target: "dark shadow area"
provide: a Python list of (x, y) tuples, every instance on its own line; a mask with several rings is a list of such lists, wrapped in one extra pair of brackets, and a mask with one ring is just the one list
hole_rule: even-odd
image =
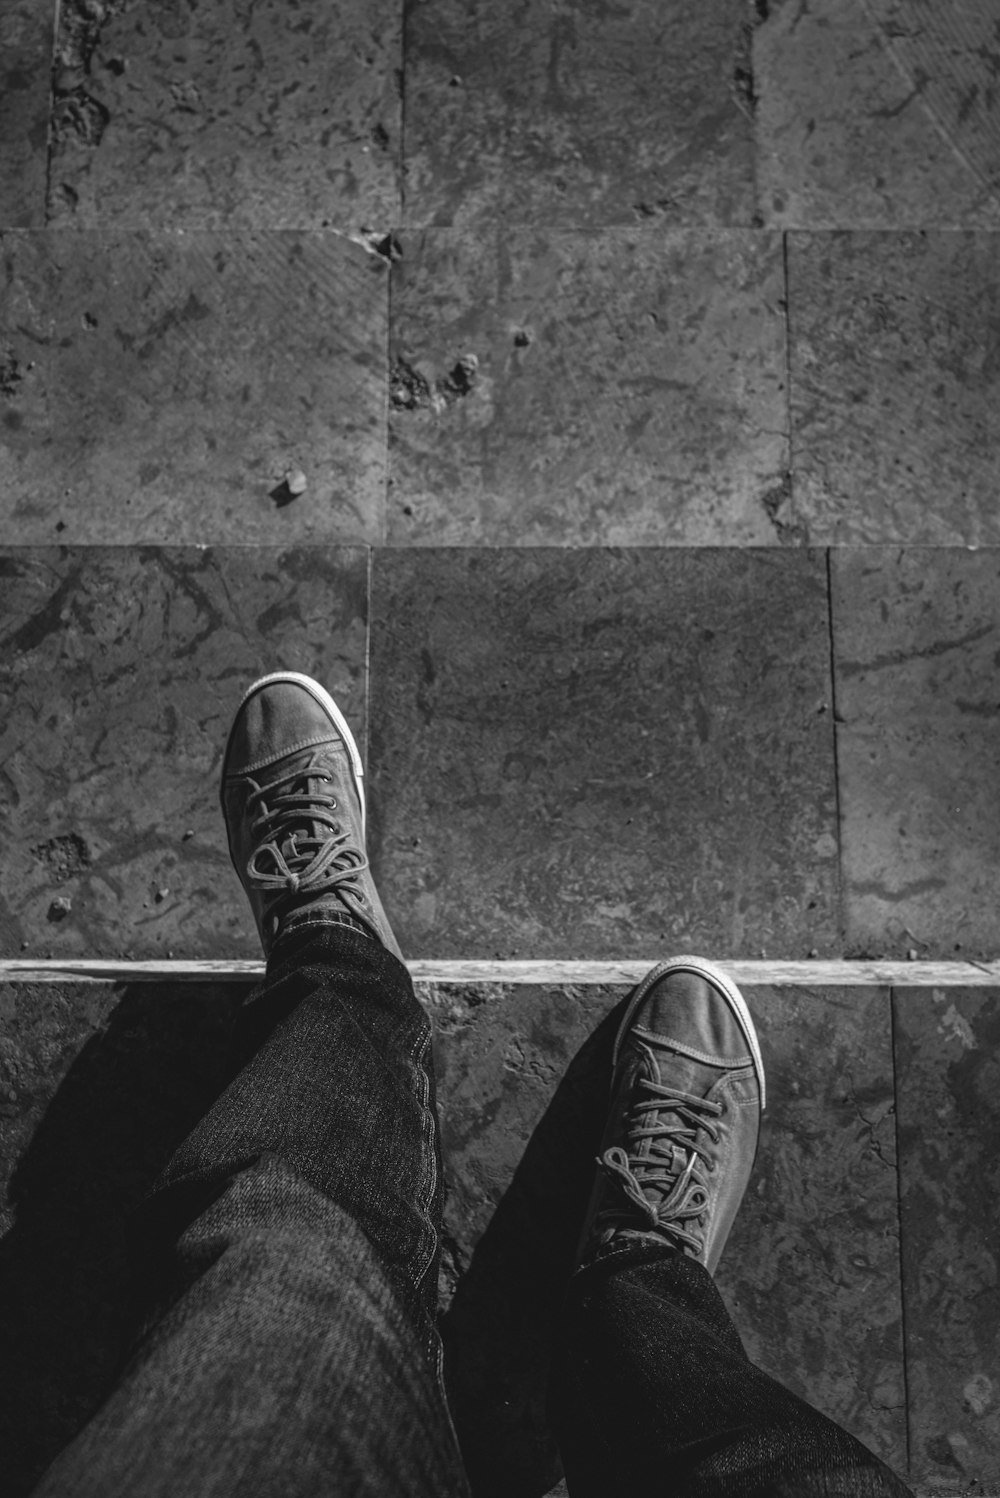
[(577, 1052), (528, 1143), (514, 1177), (477, 1246), (443, 1321), (449, 1399), (475, 1498), (539, 1498), (558, 1482), (563, 1473), (545, 1409), (553, 1338), (594, 1177), (596, 1155), (607, 1117), (613, 1044), (628, 995), (605, 1018)]
[[(49, 1011), (37, 1024), (19, 1095), (0, 1096), (0, 1118), (28, 1137), (8, 1183), (15, 1224), (0, 1243), (0, 1463), (5, 1498), (27, 1498), (48, 1465), (102, 1403), (113, 1384), (135, 1328), (135, 1297), (128, 1250), (127, 1219), (176, 1149), (240, 1067), (236, 1022), (249, 985), (137, 985), (95, 999), (77, 991), (37, 998)], [(537, 1498), (557, 1483), (562, 1471), (545, 1411), (552, 1340), (593, 1179), (594, 1161), (606, 1117), (612, 1046), (623, 1006), (619, 1003), (584, 1043), (566, 1070), (461, 1280), (443, 1324), (450, 1400), (476, 1498)]]
[[(58, 1006), (33, 1057), (20, 1073), (29, 1092), (11, 1090), (0, 1106), (0, 1115), (35, 1127), (7, 1188), (16, 1223), (0, 1244), (0, 1466), (6, 1498), (29, 1494), (47, 1466), (101, 1403), (114, 1379), (131, 1332), (132, 1294), (124, 1221), (179, 1144), (228, 1083), (235, 1069), (232, 1043), (236, 1016), (247, 988), (242, 985), (139, 985), (121, 988), (120, 999), (94, 1034), (93, 1000), (83, 998), (79, 987)], [(81, 1034), (89, 1035), (46, 1105), (46, 1077), (56, 1073)], [(39, 1006), (53, 1002), (35, 991)]]

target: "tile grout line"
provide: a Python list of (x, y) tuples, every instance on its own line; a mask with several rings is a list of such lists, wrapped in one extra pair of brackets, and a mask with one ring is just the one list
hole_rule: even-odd
[[(393, 306), (393, 268), (392, 247), (395, 225), (391, 222), (384, 226), (390, 246), (386, 267), (385, 327), (383, 341), (383, 386), (384, 462), (381, 511), (378, 544), (382, 548), (387, 544), (390, 479), (391, 355), (391, 337)], [(403, 221), (405, 141), (405, 0), (399, 0), (400, 31), (396, 73), (399, 102), (399, 140), (396, 160), (399, 220)], [(369, 552), (369, 584), (371, 576)], [(367, 738), (366, 734), (366, 768), (367, 764)]]
[(55, 141), (55, 103), (54, 82), (61, 21), (62, 0), (54, 0), (53, 9), (53, 21), (52, 52), (49, 71), (46, 158), (46, 165), (44, 183), (44, 201), (42, 207), (42, 221), (41, 226), (44, 230), (49, 227)]
[[(787, 440), (787, 466), (786, 470), (789, 513), (787, 524), (793, 538), (797, 530), (797, 504), (795, 472), (795, 453), (792, 399), (792, 325), (790, 265), (789, 253), (790, 231), (784, 228), (781, 238), (784, 311), (784, 363)], [(808, 536), (805, 535), (802, 544), (808, 545)]]
[[(367, 546), (366, 582), (365, 658), (364, 663), (364, 778), (368, 781), (370, 765), (371, 677), (371, 648), (374, 546)], [(365, 790), (367, 807), (367, 796), (368, 786)]]
[(398, 165), (399, 175), (399, 197), (400, 225), (405, 224), (405, 159), (406, 125), (406, 0), (399, 0), (400, 28), (400, 41), (398, 79), (400, 110), (399, 147)]
[(843, 829), (840, 764), (839, 759), (839, 724), (837, 698), (832, 558), (832, 548), (826, 547), (825, 560), (827, 595), (827, 620), (832, 744), (837, 848), (837, 874), (838, 924), (841, 941), (846, 941), (846, 909), (843, 846)]
[[(378, 543), (382, 548), (387, 544), (390, 479), (391, 355), (391, 333), (393, 302), (393, 264), (390, 251), (390, 258), (385, 269), (386, 285), (385, 307), (386, 317), (383, 341), (383, 468), (382, 499)], [(392, 238), (392, 231), (390, 226), (390, 243)]]
[(907, 1306), (904, 1269), (902, 1181), (901, 1176), (902, 1152), (900, 1138), (900, 1115), (897, 1065), (896, 984), (890, 984), (888, 995), (893, 1097), (896, 1168), (896, 1203), (898, 1230), (897, 1260), (898, 1264), (900, 1317), (902, 1346), (902, 1368), (904, 1407), (904, 1432), (906, 1471), (911, 1474), (913, 1450), (909, 1381), (909, 1343), (907, 1333)]

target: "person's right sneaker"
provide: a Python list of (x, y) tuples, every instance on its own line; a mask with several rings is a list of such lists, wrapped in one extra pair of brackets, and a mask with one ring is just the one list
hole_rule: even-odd
[(718, 968), (699, 957), (679, 956), (660, 963), (646, 975), (631, 998), (616, 1039), (609, 1118), (597, 1163), (599, 1167), (579, 1246), (579, 1266), (620, 1251), (649, 1244), (668, 1245), (699, 1261), (713, 1274), (747, 1185), (755, 1157), (766, 1090), (759, 1043), (747, 1006), (735, 984)]

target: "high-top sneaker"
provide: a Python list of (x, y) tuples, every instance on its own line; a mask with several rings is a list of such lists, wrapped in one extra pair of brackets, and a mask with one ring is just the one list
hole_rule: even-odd
[(765, 1088), (762, 1059), (752, 1019), (736, 986), (720, 969), (698, 957), (680, 956), (659, 963), (639, 984), (629, 1003), (615, 1043), (610, 1112), (597, 1163), (599, 1167), (580, 1242), (578, 1263), (589, 1263), (625, 1249), (656, 1243), (679, 1249), (714, 1272), (750, 1176), (756, 1152)]
[(324, 688), (306, 675), (282, 671), (259, 679), (248, 689), (236, 713), (224, 756), (220, 794), (234, 866), (248, 897), (267, 956), (280, 936), (317, 921), (348, 926), (376, 939), (401, 960), (401, 954), (371, 876), (366, 849), (366, 808), (361, 757), (345, 718)]

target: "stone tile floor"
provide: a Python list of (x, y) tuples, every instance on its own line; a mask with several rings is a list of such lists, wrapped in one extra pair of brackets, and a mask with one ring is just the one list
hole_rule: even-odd
[[(368, 754), (375, 873), (408, 956), (616, 958), (699, 948), (714, 957), (998, 957), (1000, 490), (1000, 17), (994, 0), (644, 0), (627, 8), (356, 0), (188, 8), (135, 0), (10, 0), (0, 33), (0, 956), (255, 957), (255, 939), (220, 836), (215, 782), (230, 713), (253, 676), (286, 665), (322, 677), (344, 707)], [(921, 1495), (1000, 1494), (999, 995), (992, 988), (834, 988), (752, 988), (772, 1097), (757, 1171), (719, 1276), (752, 1355), (909, 1472)], [(118, 1347), (121, 1215), (225, 1077), (227, 1032), (238, 988), (0, 984), (0, 1147), (6, 1184), (1, 1248), (3, 1469), (18, 1494), (98, 1399)], [(423, 987), (435, 1023), (449, 1189), (443, 1301), (457, 1413), (478, 1495), (543, 1495), (560, 1477), (542, 1409), (546, 1323), (588, 1181), (618, 987), (516, 986)]]

